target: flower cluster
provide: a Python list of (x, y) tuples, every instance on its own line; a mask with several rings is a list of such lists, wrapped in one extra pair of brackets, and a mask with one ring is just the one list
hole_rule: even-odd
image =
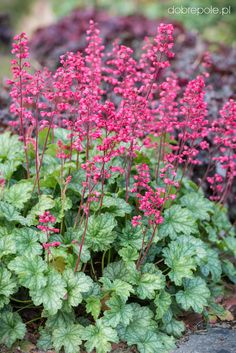
[(50, 251), (48, 250), (52, 247), (57, 247), (61, 245), (61, 243), (59, 242), (54, 241), (56, 242), (47, 243), (43, 243), (43, 247), (44, 249)]
[[(129, 196), (136, 194), (138, 210), (132, 222), (135, 227), (142, 222), (142, 217), (147, 218), (149, 224), (157, 225), (163, 222), (163, 209), (167, 200), (173, 202), (184, 175), (191, 174), (191, 168), (201, 163), (199, 156), (204, 151), (215, 166), (215, 175), (209, 174), (205, 179), (210, 185), (215, 200), (225, 203), (236, 174), (235, 151), (235, 121), (236, 103), (232, 100), (225, 104), (217, 121), (211, 122), (207, 117), (207, 105), (205, 101), (205, 82), (206, 72), (190, 81), (181, 98), (178, 77), (170, 72), (168, 77), (163, 76), (164, 69), (170, 66), (170, 61), (173, 56), (173, 26), (169, 24), (161, 24), (153, 41), (147, 40), (139, 59), (135, 58), (132, 49), (115, 42), (111, 51), (105, 55), (97, 26), (91, 20), (87, 35), (87, 47), (84, 54), (69, 52), (61, 57), (61, 65), (54, 72), (44, 69), (33, 74), (28, 72), (29, 68), (27, 38), (24, 33), (16, 37), (12, 53), (17, 57), (12, 62), (13, 80), (9, 81), (12, 87), (12, 101), (11, 112), (18, 117), (20, 134), (24, 144), (27, 174), (29, 178), (32, 169), (29, 168), (29, 143), (35, 150), (35, 183), (40, 194), (40, 171), (44, 161), (45, 151), (50, 141), (54, 141), (54, 132), (56, 128), (67, 128), (67, 135), (57, 139), (56, 158), (61, 162), (61, 181), (70, 173), (71, 163), (76, 161), (76, 167), (82, 176), (80, 183), (82, 187), (81, 198), (76, 223), (80, 217), (88, 219), (92, 201), (99, 202), (102, 208), (107, 182), (111, 179), (115, 182), (117, 175), (122, 176), (126, 191), (125, 199), (129, 203)], [(48, 234), (59, 232), (53, 225), (56, 221), (48, 212), (40, 217), (38, 228)], [(133, 162), (141, 156), (143, 148), (148, 149), (151, 158), (156, 160), (155, 170), (150, 170), (147, 164)], [(43, 128), (47, 131), (43, 148), (39, 144), (39, 133)], [(204, 71), (210, 66), (209, 54), (205, 55)], [(64, 205), (69, 177), (62, 192), (62, 200)], [(155, 174), (156, 186), (150, 183), (150, 173)], [(210, 133), (213, 137), (215, 147), (210, 145), (207, 138)], [(67, 175), (63, 169), (67, 163), (70, 167)], [(137, 165), (137, 174), (134, 173), (134, 163)], [(180, 165), (182, 170), (179, 176)]]
[(50, 235), (50, 233), (59, 233), (60, 230), (57, 228), (51, 226), (56, 222), (56, 218), (52, 215), (51, 215), (50, 211), (45, 211), (39, 218), (39, 223), (42, 223), (36, 227), (48, 235)]
[[(135, 183), (131, 191), (136, 193), (136, 196), (139, 202), (139, 210), (143, 212), (144, 216), (146, 216), (149, 220), (149, 224), (160, 224), (163, 222), (163, 218), (161, 215), (162, 208), (166, 200), (165, 195), (165, 188), (156, 187), (155, 190), (149, 185), (151, 179), (150, 176), (150, 172), (149, 168), (146, 164), (142, 164), (137, 166), (137, 170), (138, 174), (134, 176)], [(133, 227), (138, 225), (141, 224), (141, 216), (135, 216), (132, 220)]]
[(236, 152), (235, 154), (236, 146), (236, 102), (231, 99), (225, 104), (223, 108), (220, 112), (220, 116), (218, 120), (212, 122), (211, 132), (213, 135), (213, 141), (216, 148), (215, 154), (212, 159), (215, 163), (217, 172), (213, 177), (208, 177), (208, 181), (210, 184), (213, 191), (212, 199), (219, 200), (224, 203), (227, 197), (230, 192), (234, 179), (236, 176)]

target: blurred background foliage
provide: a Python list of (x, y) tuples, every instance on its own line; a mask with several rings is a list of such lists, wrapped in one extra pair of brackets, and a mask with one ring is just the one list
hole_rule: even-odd
[[(151, 19), (166, 18), (172, 20), (176, 20), (183, 24), (188, 30), (193, 31), (200, 32), (202, 37), (210, 42), (226, 44), (236, 46), (236, 0), (132, 0), (0, 0), (0, 59), (1, 63), (0, 78), (9, 74), (9, 62), (10, 44), (13, 34), (25, 31), (30, 38), (37, 28), (48, 26), (55, 22), (60, 18), (67, 15), (75, 8), (89, 8), (105, 9), (111, 15), (117, 16), (139, 14), (146, 16)], [(178, 7), (182, 6), (187, 7), (216, 7), (220, 8), (230, 6), (230, 14), (224, 16), (211, 14), (207, 15), (196, 15), (190, 14), (186, 15), (176, 14), (169, 14), (168, 9), (173, 6)], [(215, 49), (214, 45), (210, 47)]]
[[(200, 31), (205, 39), (231, 44), (235, 41), (236, 33), (236, 0), (142, 0), (0, 0), (0, 13), (4, 13), (9, 15), (11, 23), (15, 31), (27, 30), (31, 32), (37, 27), (46, 25), (54, 21), (59, 17), (65, 16), (72, 10), (77, 7), (94, 7), (106, 9), (112, 14), (117, 15), (124, 15), (137, 13), (141, 13), (151, 18), (165, 17), (178, 20), (182, 23), (189, 29)], [(223, 16), (211, 14), (207, 15), (195, 15), (191, 14), (185, 15), (168, 13), (168, 8), (174, 6), (182, 6), (186, 7), (216, 7), (220, 8), (230, 6), (231, 13)]]

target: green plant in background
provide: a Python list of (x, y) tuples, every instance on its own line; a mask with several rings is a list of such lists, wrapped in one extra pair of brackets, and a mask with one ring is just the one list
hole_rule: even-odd
[[(199, 31), (205, 39), (215, 42), (215, 41), (230, 44), (235, 41), (236, 25), (236, 6), (235, 1), (219, 0), (194, 0), (190, 3), (186, 0), (166, 0), (168, 1), (159, 0), (155, 1), (151, 0), (137, 0), (128, 1), (118, 0), (114, 2), (107, 0), (92, 0), (88, 3), (81, 0), (71, 0), (62, 3), (54, 2), (53, 5), (56, 15), (63, 16), (69, 13), (73, 8), (91, 6), (102, 9), (102, 8), (107, 10), (114, 15), (130, 15), (139, 13), (153, 19), (163, 17), (176, 20), (182, 23), (187, 29)], [(216, 7), (220, 9), (230, 7), (230, 13), (225, 15), (217, 14), (205, 14), (201, 15), (176, 13), (170, 9), (174, 6), (176, 8), (184, 7), (201, 8), (207, 8)]]
[(0, 13), (5, 13), (10, 15), (11, 23), (15, 25), (19, 20), (20, 18), (30, 11), (32, 4), (35, 0), (33, 0), (33, 2), (30, 0), (25, 0), (21, 1), (17, 0), (8, 1), (6, 0), (2, 0), (0, 4)]
[[(49, 0), (49, 3), (56, 16), (62, 17), (66, 15), (75, 8), (80, 7), (93, 7), (99, 9), (105, 9), (114, 15), (128, 15), (138, 13), (143, 14), (151, 18), (157, 18), (164, 17), (177, 20), (184, 24), (189, 30), (199, 30), (207, 40), (221, 42), (230, 44), (234, 41), (236, 30), (236, 6), (234, 1), (220, 0), (194, 0), (190, 3), (186, 0), (169, 0), (165, 1), (161, 0), (133, 0), (129, 1), (119, 0), (112, 2), (108, 0), (92, 0), (88, 1), (78, 0), (73, 0), (61, 1)], [(0, 12), (9, 13), (12, 19), (12, 24), (16, 23), (20, 20), (21, 16), (30, 11), (33, 3), (37, 1), (42, 2), (45, 0), (34, 0), (34, 2), (27, 0), (20, 1), (20, 0), (9, 1), (3, 0), (0, 5)], [(195, 14), (177, 14), (170, 10), (173, 6), (178, 8), (182, 6), (185, 7), (203, 7), (207, 8), (216, 7), (220, 9), (226, 7), (230, 7), (230, 13), (224, 16), (219, 14), (193, 15)]]
[[(198, 30), (206, 40), (220, 43), (221, 42), (225, 43), (230, 44), (235, 41), (236, 25), (236, 6), (234, 1), (218, 0), (209, 1), (195, 0), (190, 2), (183, 0), (177, 0), (175, 1), (161, 1), (158, 3), (159, 9), (158, 13), (162, 16), (179, 21), (185, 25), (187, 29), (192, 30)], [(195, 14), (177, 14), (170, 8), (180, 8), (181, 6), (186, 8), (190, 7), (195, 8), (203, 8), (211, 10), (211, 8), (218, 8), (221, 12), (222, 8), (230, 8), (230, 13), (223, 15), (221, 13), (217, 14), (211, 14), (213, 13), (199, 15)], [(153, 13), (155, 5), (153, 3), (153, 8), (152, 13)], [(147, 6), (147, 15), (149, 11)], [(151, 17), (151, 10), (150, 15)]]

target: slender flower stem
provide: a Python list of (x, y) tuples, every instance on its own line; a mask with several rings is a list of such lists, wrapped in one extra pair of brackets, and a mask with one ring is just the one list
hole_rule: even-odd
[(36, 105), (35, 122), (35, 143), (36, 141), (35, 148), (35, 155), (36, 153), (35, 160), (36, 178), (37, 185), (38, 189), (38, 194), (40, 194), (40, 186), (39, 167), (39, 129), (39, 122), (38, 109), (39, 91), (38, 93), (39, 87), (39, 81), (38, 83), (39, 77), (37, 77), (37, 95), (35, 105)]
[(137, 263), (136, 267), (138, 270), (144, 261), (146, 257), (152, 243), (157, 229), (157, 225), (155, 225), (153, 231), (152, 235), (148, 243), (143, 255)]
[(21, 52), (20, 53), (19, 64), (20, 74), (19, 78), (20, 84), (20, 132), (23, 139), (24, 149), (26, 165), (27, 174), (27, 178), (29, 178), (30, 177), (29, 162), (27, 144), (25, 132), (23, 114), (23, 90), (22, 73), (23, 67), (22, 63)]

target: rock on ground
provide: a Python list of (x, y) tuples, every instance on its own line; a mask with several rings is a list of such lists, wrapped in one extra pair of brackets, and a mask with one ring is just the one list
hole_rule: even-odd
[(205, 332), (190, 335), (188, 341), (181, 343), (179, 347), (172, 353), (236, 353), (236, 330), (234, 329), (219, 327), (215, 328), (210, 328)]

